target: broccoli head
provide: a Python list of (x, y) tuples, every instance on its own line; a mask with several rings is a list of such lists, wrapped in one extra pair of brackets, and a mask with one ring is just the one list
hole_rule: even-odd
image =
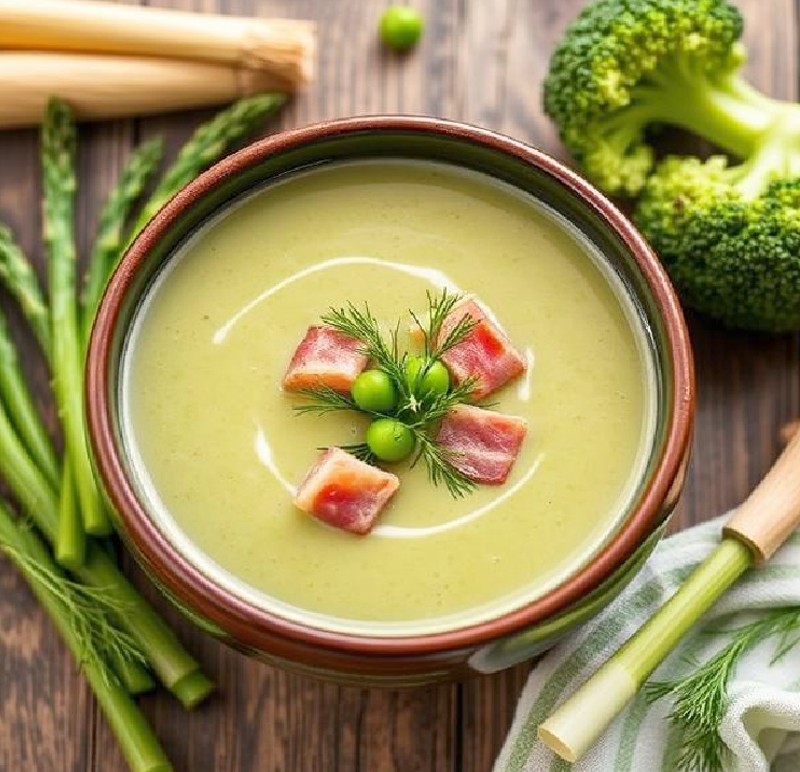
[(544, 109), (557, 125), (562, 139), (589, 177), (608, 193), (638, 194), (653, 166), (653, 152), (644, 133), (649, 126), (668, 124), (684, 127), (743, 157), (750, 156), (758, 137), (771, 120), (773, 101), (756, 92), (737, 75), (745, 57), (740, 39), (744, 25), (738, 9), (723, 0), (597, 0), (587, 6), (567, 31), (553, 54), (544, 87)]
[(770, 147), (754, 159), (742, 165), (728, 166), (726, 158), (715, 156), (704, 162), (695, 158), (670, 157), (664, 160), (649, 179), (636, 208), (634, 219), (659, 254), (685, 303), (729, 326), (769, 332), (782, 332), (800, 329), (800, 177), (787, 175), (776, 176), (772, 171), (784, 153)]
[[(739, 74), (745, 55), (740, 39), (743, 25), (739, 11), (725, 0), (594, 0), (570, 27), (552, 57), (544, 91), (544, 108), (557, 124), (563, 140), (590, 177), (609, 193), (641, 194), (634, 219), (659, 253), (685, 303), (733, 327), (777, 332), (800, 329), (800, 105), (765, 97), (745, 82)], [(741, 160), (732, 164), (720, 155), (703, 162), (696, 158), (667, 158), (653, 172), (654, 156), (646, 131), (653, 125), (674, 125), (690, 130)]]

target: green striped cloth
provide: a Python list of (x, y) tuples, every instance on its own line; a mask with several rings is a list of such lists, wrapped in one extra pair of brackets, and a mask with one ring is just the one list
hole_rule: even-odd
[[(653, 613), (719, 542), (721, 525), (727, 517), (695, 527), (661, 542), (639, 575), (605, 611), (558, 644), (534, 669), (524, 689), (510, 732), (493, 772), (675, 772), (681, 742), (667, 720), (671, 705), (668, 697), (650, 704), (641, 693), (606, 731), (594, 748), (578, 763), (571, 765), (558, 759), (536, 739), (537, 726)], [(800, 772), (800, 645), (772, 664), (777, 642), (772, 638), (743, 656), (730, 681), (728, 706), (720, 734), (730, 751), (725, 769), (737, 772)], [(653, 680), (671, 680), (691, 672), (691, 662), (704, 662), (730, 640), (726, 635), (708, 632), (752, 621), (761, 610), (783, 607), (800, 607), (800, 534), (796, 533), (768, 564), (750, 572), (726, 594), (654, 674)]]

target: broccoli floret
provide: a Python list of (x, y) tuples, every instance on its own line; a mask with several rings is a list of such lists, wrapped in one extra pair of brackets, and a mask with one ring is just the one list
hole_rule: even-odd
[(744, 165), (729, 167), (725, 158), (716, 156), (704, 162), (694, 158), (671, 157), (664, 160), (647, 182), (633, 218), (659, 254), (685, 303), (728, 326), (768, 332), (782, 332), (800, 329), (800, 177), (771, 178), (770, 167), (776, 162), (770, 149)]
[[(642, 194), (634, 218), (661, 256), (685, 303), (731, 326), (774, 332), (800, 329), (800, 105), (767, 98), (748, 85), (738, 74), (744, 59), (741, 14), (725, 0), (595, 0), (569, 28), (552, 58), (544, 95), (545, 108), (558, 125), (564, 141), (592, 179), (610, 193)], [(719, 155), (704, 162), (694, 158), (668, 158), (653, 172), (653, 153), (645, 133), (649, 126), (672, 124), (691, 130), (742, 160), (733, 165)]]
[(587, 6), (566, 32), (551, 59), (549, 73), (544, 84), (544, 107), (559, 129), (562, 140), (593, 181), (608, 192), (634, 195), (642, 188), (653, 164), (653, 152), (644, 134), (649, 125), (675, 124), (697, 133), (736, 155), (747, 157), (754, 151), (761, 133), (769, 125), (776, 103), (753, 90), (737, 74), (744, 60), (744, 49), (740, 41), (743, 25), (739, 11), (724, 0), (599, 0)]

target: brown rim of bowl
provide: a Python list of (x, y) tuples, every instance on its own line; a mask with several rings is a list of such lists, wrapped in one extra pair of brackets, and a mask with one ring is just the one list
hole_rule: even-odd
[[(180, 191), (139, 234), (112, 277), (98, 311), (88, 352), (86, 390), (89, 434), (99, 473), (128, 536), (158, 582), (177, 598), (241, 641), (257, 647), (264, 638), (279, 636), (310, 645), (356, 654), (395, 656), (432, 653), (480, 645), (558, 614), (603, 582), (629, 558), (659, 520), (666, 499), (688, 453), (694, 414), (694, 376), (690, 345), (682, 311), (665, 272), (644, 239), (620, 211), (583, 178), (539, 150), (492, 131), (438, 118), (403, 116), (367, 116), (335, 120), (277, 134), (248, 146), (217, 163)], [(634, 512), (589, 564), (547, 594), (502, 616), (448, 631), (404, 636), (381, 636), (336, 632), (292, 621), (249, 603), (221, 587), (187, 560), (165, 537), (140, 503), (126, 474), (114, 438), (114, 418), (108, 396), (111, 346), (121, 304), (137, 270), (180, 213), (222, 181), (270, 155), (332, 137), (374, 131), (421, 133), (455, 138), (503, 152), (548, 173), (600, 215), (627, 247), (645, 278), (663, 316), (673, 369), (672, 419), (661, 456)]]

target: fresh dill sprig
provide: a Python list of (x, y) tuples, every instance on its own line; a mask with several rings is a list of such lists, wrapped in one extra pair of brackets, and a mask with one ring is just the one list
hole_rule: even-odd
[(447, 334), (443, 341), (439, 341), (441, 330), (445, 320), (451, 314), (455, 307), (462, 299), (461, 295), (449, 293), (446, 289), (442, 289), (441, 293), (436, 295), (428, 291), (426, 294), (428, 306), (428, 315), (427, 326), (422, 322), (413, 311), (410, 311), (413, 321), (422, 333), (424, 342), (424, 354), (428, 364), (440, 358), (444, 354), (460, 343), (476, 327), (477, 321), (467, 314), (463, 315)]
[[(470, 377), (443, 394), (432, 392), (423, 396), (417, 400), (413, 410), (414, 416), (409, 418), (411, 428), (427, 426), (440, 420), (456, 406), (469, 400), (476, 381), (475, 377)], [(409, 407), (408, 412), (412, 412)]]
[(773, 611), (753, 622), (734, 629), (710, 631), (714, 634), (734, 634), (734, 639), (706, 663), (698, 667), (688, 676), (666, 682), (650, 682), (646, 688), (648, 698), (653, 701), (669, 695), (675, 699), (669, 720), (681, 733), (682, 747), (678, 761), (678, 772), (721, 772), (728, 750), (718, 733), (728, 705), (727, 687), (735, 668), (742, 655), (762, 642), (774, 636), (778, 636), (778, 644), (772, 661), (773, 665), (800, 641), (800, 608), (790, 607)]
[(317, 386), (296, 391), (298, 396), (306, 398), (309, 402), (294, 406), (293, 409), (299, 414), (315, 413), (321, 415), (338, 411), (352, 411), (363, 412), (356, 405), (352, 397), (348, 394), (339, 392), (324, 384)]
[(412, 463), (412, 468), (421, 458), (426, 466), (429, 480), (435, 487), (443, 484), (454, 498), (460, 498), (473, 491), (476, 486), (475, 482), (468, 478), (452, 464), (447, 452), (430, 437), (426, 431), (419, 427), (411, 427), (417, 443), (417, 455)]
[(376, 367), (384, 371), (398, 387), (405, 383), (403, 364), (404, 357), (400, 355), (398, 341), (399, 323), (390, 333), (390, 339), (388, 343), (383, 336), (379, 322), (372, 314), (366, 302), (362, 309), (349, 302), (345, 308), (333, 308), (320, 318), (324, 324), (344, 334), (361, 342), (363, 353), (374, 362)]
[(343, 450), (349, 453), (358, 459), (366, 463), (374, 465), (377, 461), (377, 458), (366, 442), (362, 442), (362, 443), (338, 446)]
[(81, 664), (91, 664), (97, 668), (106, 682), (115, 677), (109, 666), (109, 662), (133, 662), (144, 667), (148, 667), (146, 657), (137, 643), (130, 635), (113, 624), (111, 620), (112, 615), (126, 612), (101, 588), (80, 584), (52, 571), (33, 557), (8, 544), (1, 544), (0, 548), (5, 552), (63, 606), (69, 614), (71, 627), (79, 643), (82, 654)]

